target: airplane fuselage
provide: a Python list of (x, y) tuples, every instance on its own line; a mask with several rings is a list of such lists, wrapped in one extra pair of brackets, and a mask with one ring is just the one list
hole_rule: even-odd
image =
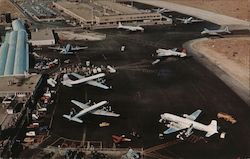
[(132, 26), (122, 26), (124, 25), (117, 27), (120, 29), (124, 29), (132, 31), (144, 31), (144, 28), (137, 26), (138, 27)]
[(79, 79), (74, 81), (70, 79), (64, 80), (62, 83), (65, 85), (73, 85), (87, 82), (88, 81), (94, 80), (105, 76), (105, 74), (104, 73), (100, 73), (89, 77), (83, 77)]
[(175, 56), (185, 57), (186, 55), (186, 53), (169, 50), (159, 49), (156, 51), (158, 57), (162, 57)]
[(187, 118), (180, 117), (172, 114), (166, 113), (165, 113), (161, 115), (161, 119), (166, 120), (171, 122), (169, 123), (172, 123), (176, 125), (180, 125), (184, 127), (188, 127), (187, 128), (191, 126), (192, 125), (194, 129), (196, 129), (201, 131), (208, 132), (212, 131), (210, 127), (208, 126), (210, 125), (205, 125), (195, 121), (191, 120)]
[(225, 33), (230, 34), (231, 32), (227, 29), (229, 28), (226, 28), (224, 29), (213, 30), (203, 29), (205, 30), (200, 33), (203, 34), (216, 35), (217, 35), (221, 33)]
[(87, 113), (89, 113), (94, 110), (106, 104), (108, 102), (106, 101), (102, 101), (98, 103), (93, 106), (87, 108), (82, 110), (77, 114), (73, 117), (75, 118), (78, 118)]

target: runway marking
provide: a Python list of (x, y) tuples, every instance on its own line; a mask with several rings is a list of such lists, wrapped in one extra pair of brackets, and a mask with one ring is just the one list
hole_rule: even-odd
[(83, 129), (82, 143), (84, 145), (86, 138), (86, 132), (87, 130), (86, 125)]
[(103, 54), (102, 55), (105, 61), (107, 61), (107, 57)]
[(134, 69), (143, 68), (147, 68), (151, 65), (148, 64), (152, 64), (147, 60), (141, 60), (141, 61), (133, 63), (132, 63), (125, 65), (114, 67), (117, 69)]

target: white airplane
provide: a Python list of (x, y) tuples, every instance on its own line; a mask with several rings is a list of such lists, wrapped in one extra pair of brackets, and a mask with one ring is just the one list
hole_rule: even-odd
[[(105, 89), (109, 89), (111, 88), (101, 83), (104, 83), (104, 81), (98, 81), (98, 79), (105, 76), (105, 74), (104, 73), (100, 73), (92, 76), (86, 77), (80, 75), (75, 73), (71, 73), (69, 74), (64, 74), (63, 77), (63, 81), (61, 83), (66, 86), (71, 87), (74, 85), (80, 84), (82, 83), (86, 83), (86, 84), (101, 88)], [(73, 76), (78, 79), (76, 80), (71, 80), (68, 75), (71, 75)]]
[(151, 63), (154, 65), (160, 62), (161, 60), (161, 58), (174, 56), (177, 57), (183, 58), (187, 56), (188, 55), (184, 52), (178, 52), (176, 48), (174, 49), (157, 49), (156, 51), (156, 55), (157, 59), (153, 62)]
[(86, 49), (89, 47), (77, 47), (79, 46), (74, 47), (70, 44), (67, 44), (66, 47), (49, 47), (49, 49), (52, 49), (60, 51), (60, 54), (66, 54), (64, 55), (70, 54), (74, 54), (76, 50), (77, 51), (81, 50)]
[(199, 115), (202, 111), (200, 110), (198, 110), (196, 111), (190, 115), (184, 114), (183, 117), (181, 117), (168, 113), (161, 114), (161, 118), (159, 121), (159, 122), (163, 122), (168, 121), (171, 123), (167, 125), (170, 128), (163, 132), (164, 134), (168, 134), (192, 127), (194, 129), (196, 129), (202, 131), (207, 132), (205, 136), (208, 137), (216, 133), (218, 133), (217, 128), (217, 121), (213, 119), (209, 125), (205, 125), (195, 121), (195, 120)]
[(188, 17), (190, 18), (175, 18), (185, 24), (193, 23), (197, 22), (201, 22), (204, 20), (195, 19), (192, 17)]
[(214, 35), (219, 35), (224, 33), (228, 34), (232, 33), (229, 31), (229, 29), (227, 25), (224, 29), (212, 30), (208, 30), (210, 29), (204, 28), (205, 29), (201, 32), (202, 36), (203, 34)]
[(71, 100), (72, 104), (73, 103), (82, 109), (81, 111), (76, 114), (75, 113), (74, 111), (71, 111), (69, 115), (65, 115), (65, 114), (62, 116), (70, 120), (80, 123), (84, 122), (80, 119), (78, 118), (88, 113), (94, 114), (95, 115), (99, 115), (115, 117), (119, 117), (120, 115), (121, 114), (112, 113), (114, 112), (107, 111), (103, 109), (97, 109), (100, 107), (108, 103), (107, 101), (102, 101), (98, 103), (91, 106), (89, 106), (89, 103), (85, 103), (85, 104), (75, 100)]
[(133, 31), (142, 31), (143, 33), (144, 29), (145, 28), (138, 26), (126, 26), (121, 24), (121, 23), (120, 21), (117, 28), (119, 29), (123, 29), (131, 31), (135, 32)]
[(158, 8), (154, 9), (151, 9), (154, 11), (158, 13), (162, 13), (160, 14), (167, 12), (171, 12), (171, 11), (165, 8)]

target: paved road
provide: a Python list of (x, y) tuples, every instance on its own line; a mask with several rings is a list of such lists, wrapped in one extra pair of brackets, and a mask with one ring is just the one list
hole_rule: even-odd
[(224, 15), (219, 14), (212, 12), (203, 10), (196, 8), (186, 6), (174, 3), (162, 1), (160, 0), (148, 1), (150, 0), (134, 0), (134, 1), (150, 5), (163, 8), (166, 8), (170, 10), (185, 14), (209, 21), (216, 24), (223, 26), (233, 26), (238, 25), (247, 27), (249, 30), (250, 23), (246, 21), (231, 17)]

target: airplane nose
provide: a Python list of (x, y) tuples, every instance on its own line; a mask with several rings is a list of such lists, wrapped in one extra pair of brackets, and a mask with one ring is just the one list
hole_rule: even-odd
[(163, 119), (161, 118), (159, 121), (159, 123), (162, 123)]

